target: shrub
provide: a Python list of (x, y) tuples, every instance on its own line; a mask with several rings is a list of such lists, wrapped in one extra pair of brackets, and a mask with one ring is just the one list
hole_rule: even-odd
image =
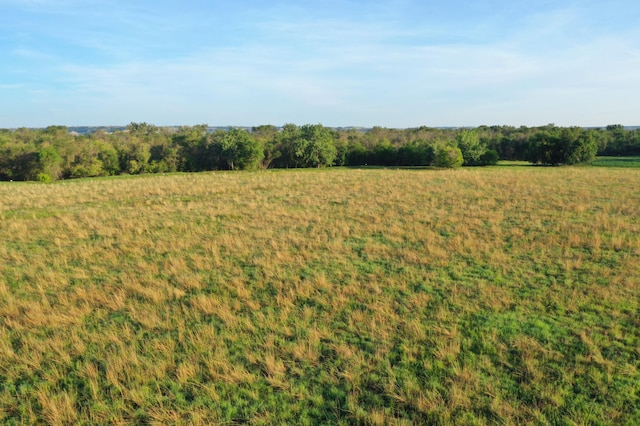
[(49, 174), (45, 173), (40, 173), (37, 175), (37, 179), (39, 182), (46, 183), (50, 183), (52, 180), (51, 176)]
[(464, 159), (461, 151), (459, 148), (450, 146), (443, 145), (437, 148), (436, 153), (434, 165), (438, 167), (445, 168), (457, 168), (463, 165)]
[(493, 165), (497, 164), (499, 160), (499, 157), (498, 152), (492, 149), (488, 149), (480, 158), (480, 160), (479, 164), (482, 165)]

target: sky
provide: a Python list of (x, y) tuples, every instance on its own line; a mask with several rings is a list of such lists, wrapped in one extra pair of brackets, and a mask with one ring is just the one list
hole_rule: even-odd
[(637, 0), (577, 1), (517, 0), (325, 0), (321, 1), (211, 0), (0, 0), (0, 128), (93, 125), (125, 125), (131, 122), (145, 122), (160, 126), (201, 124), (242, 126), (320, 123), (326, 126), (381, 126), (386, 127), (514, 125), (604, 126), (608, 124), (640, 125), (640, 4)]

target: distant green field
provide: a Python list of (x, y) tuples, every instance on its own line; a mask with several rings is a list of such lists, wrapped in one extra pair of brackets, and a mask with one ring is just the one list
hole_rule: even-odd
[(75, 180), (50, 184), (7, 182), (0, 184), (0, 424), (92, 424), (491, 425), (637, 425), (640, 411), (640, 170), (599, 167), (515, 167), (449, 170), (329, 169), (199, 173)]
[(529, 166), (533, 165), (531, 163), (527, 161), (511, 160), (502, 160), (498, 162), (497, 166)]
[(640, 157), (597, 157), (597, 159), (592, 162), (592, 166), (607, 167), (640, 167)]

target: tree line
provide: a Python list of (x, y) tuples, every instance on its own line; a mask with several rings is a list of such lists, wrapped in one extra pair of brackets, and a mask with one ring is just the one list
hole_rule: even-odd
[(392, 129), (377, 127), (364, 131), (352, 129), (339, 130), (316, 124), (274, 126), (270, 125), (257, 126), (248, 131), (237, 128), (208, 132), (208, 125), (186, 126), (175, 129), (158, 127), (147, 123), (130, 123), (125, 130), (111, 133), (101, 131), (86, 135), (71, 134), (66, 126), (51, 126), (44, 129), (0, 129), (0, 180), (37, 180), (42, 181), (123, 174), (157, 173), (185, 171), (233, 170), (267, 168), (300, 168), (336, 166), (432, 166), (441, 167), (478, 166), (494, 164), (499, 160), (524, 160), (535, 164), (552, 165), (589, 163), (597, 155), (640, 156), (640, 129), (628, 130), (618, 124), (599, 129), (547, 126), (537, 127), (483, 126), (476, 128), (447, 129), (424, 127), (408, 129)]

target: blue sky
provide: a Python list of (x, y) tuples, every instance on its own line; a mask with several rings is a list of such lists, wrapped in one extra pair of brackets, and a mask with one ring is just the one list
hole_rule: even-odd
[(328, 126), (384, 126), (388, 127), (505, 125), (563, 125), (599, 126), (610, 124), (640, 125), (640, 4), (637, 0), (565, 1), (351, 0), (304, 1), (104, 0), (0, 0), (0, 127), (63, 125), (119, 125), (143, 121), (159, 125), (240, 125), (321, 123)]

